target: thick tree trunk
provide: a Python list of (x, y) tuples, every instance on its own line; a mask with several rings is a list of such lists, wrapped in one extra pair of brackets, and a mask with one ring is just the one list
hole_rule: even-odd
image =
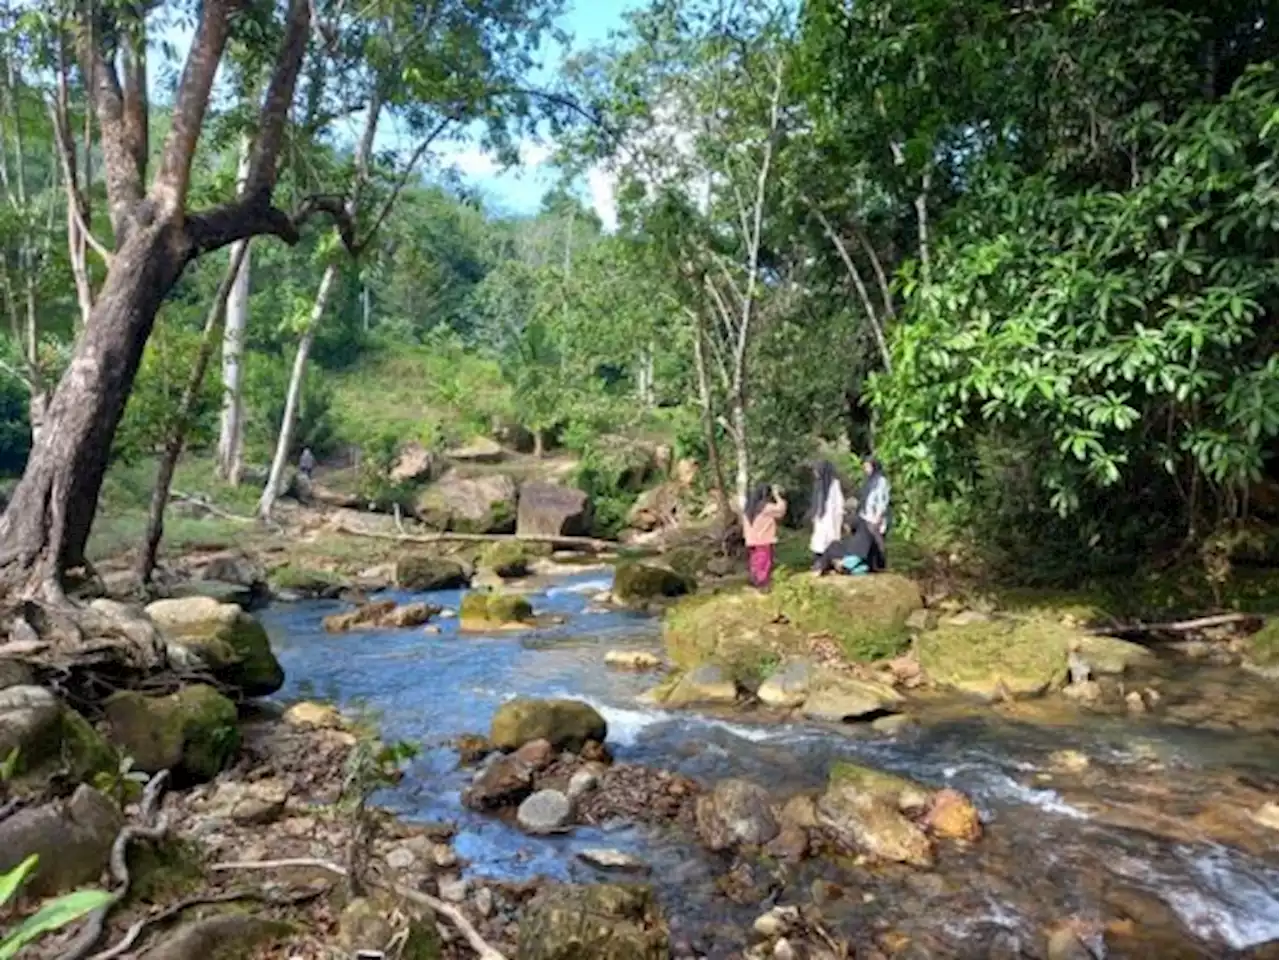
[[(220, 476), (234, 486), (239, 484), (243, 470), (243, 416), (242, 359), (244, 338), (247, 325), (251, 272), (250, 240), (245, 240), (231, 247), (233, 260), (244, 250), (226, 311), (222, 361), (223, 403), (217, 452), (217, 469)], [(247, 176), (252, 144), (247, 137), (242, 148), (238, 176), (241, 191)]]
[(63, 570), (83, 564), (87, 543), (114, 437), (160, 304), (177, 280), (188, 258), (185, 235), (171, 220), (136, 225), (118, 252), (88, 323), (77, 344), (69, 366), (49, 403), (45, 428), (33, 448), (23, 476), (0, 523), (0, 582), (23, 595), (57, 601), (64, 599), (60, 579)]
[(301, 337), (295, 358), (287, 391), (286, 402), (270, 472), (259, 503), (258, 516), (265, 521), (270, 518), (274, 503), (282, 488), (285, 470), (287, 465), (308, 356), (318, 324), (323, 315), (337, 272), (336, 266), (331, 264), (325, 269), (307, 325)]
[(191, 371), (176, 415), (165, 444), (151, 498), (146, 531), (136, 570), (142, 583), (148, 583), (154, 570), (163, 533), (163, 520), (177, 463), (181, 455), (196, 403), (227, 311), (228, 300), (247, 254), (247, 244), (238, 244), (233, 247), (228, 269), (209, 309), (195, 363)]

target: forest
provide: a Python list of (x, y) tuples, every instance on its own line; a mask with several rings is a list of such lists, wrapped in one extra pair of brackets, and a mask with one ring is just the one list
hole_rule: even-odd
[[(927, 523), (983, 543), (1011, 570), (1033, 563), (1068, 574), (1202, 539), (1274, 503), (1277, 392), (1276, 313), (1277, 193), (1274, 10), (1265, 4), (919, 2), (656, 3), (633, 12), (607, 42), (567, 57), (547, 90), (522, 88), (540, 34), (554, 35), (557, 3), (462, 5), (429, 24), (411, 3), (357, 24), (341, 6), (314, 25), (281, 109), (271, 188), (278, 208), (307, 209), (294, 226), (252, 224), (196, 248), (156, 282), (153, 326), (130, 327), (129, 358), (93, 418), (91, 468), (59, 494), (78, 526), (56, 550), (64, 564), (78, 561), (107, 466), (157, 457), (175, 434), (191, 454), (215, 455), (220, 477), (258, 483), (264, 516), (303, 446), (324, 460), (355, 450), (374, 463), (410, 439), (435, 448), (505, 424), (586, 457), (602, 436), (649, 432), (711, 467), (701, 481), (725, 505), (765, 478), (802, 490), (807, 463), (823, 449), (877, 453), (893, 477), (906, 531)], [(76, 345), (111, 301), (113, 269), (123, 269), (122, 162), (134, 197), (148, 170), (169, 171), (161, 145), (183, 149), (180, 207), (188, 212), (245, 191), (267, 118), (255, 109), (281, 63), (272, 5), (229, 7), (200, 111), (184, 119), (178, 55), (160, 35), (190, 12), (102, 10), (103, 88), (89, 86), (74, 16), (39, 3), (6, 9), (3, 133), (5, 346), (2, 465), (18, 477), (47, 424), (62, 437), (58, 391), (70, 390)], [(504, 158), (529, 135), (552, 142), (563, 180), (532, 217), (499, 214), (432, 166), (433, 148), (475, 130)], [(609, 171), (618, 221), (606, 231), (581, 189), (589, 169)], [(4, 537), (25, 559), (49, 546), (9, 518)]]

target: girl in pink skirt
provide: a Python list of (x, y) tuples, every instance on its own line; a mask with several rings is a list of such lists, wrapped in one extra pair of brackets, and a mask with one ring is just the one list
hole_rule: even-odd
[(759, 589), (766, 589), (770, 584), (777, 534), (778, 522), (785, 516), (787, 505), (778, 488), (759, 483), (750, 493), (743, 510), (743, 531), (748, 554), (748, 571), (751, 584)]

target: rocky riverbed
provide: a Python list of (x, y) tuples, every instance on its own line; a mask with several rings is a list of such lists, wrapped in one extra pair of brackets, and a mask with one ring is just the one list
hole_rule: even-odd
[[(46, 767), (17, 782), (0, 834), (40, 813), (56, 831), (72, 823), (85, 855), (78, 875), (50, 879), (41, 893), (95, 879), (122, 824), (144, 817), (116, 749), (146, 773), (167, 769), (173, 778), (158, 807), (167, 839), (131, 844), (129, 896), (110, 915), (97, 949), (119, 941), (139, 921), (146, 957), (197, 956), (212, 942), (257, 943), (238, 953), (317, 958), (390, 944), (407, 956), (475, 956), (468, 930), (508, 957), (845, 957), (1209, 957), (1273, 955), (1277, 921), (1276, 684), (1227, 662), (1234, 640), (1209, 641), (1196, 662), (1094, 637), (1070, 617), (1031, 618), (933, 603), (927, 610), (902, 578), (845, 581), (824, 595), (799, 582), (769, 599), (728, 590), (679, 602), (686, 580), (629, 570), (628, 591), (652, 580), (656, 595), (610, 599), (610, 570), (557, 568), (544, 560), (492, 577), (493, 593), (461, 588), (453, 567), (404, 569), (414, 589), (291, 584), (294, 599), (247, 614), (221, 600), (258, 604), (261, 591), (152, 608), (151, 616), (98, 605), (127, 625), (136, 650), (161, 650), (191, 675), (177, 692), (137, 690), (93, 708), (85, 683), (40, 700), (50, 675), (7, 675), (1, 731), (41, 716)], [(60, 956), (78, 929), (45, 940), (34, 955)], [(355, 783), (376, 787), (362, 816)], [(317, 862), (356, 872), (355, 887)], [(402, 741), (418, 748), (413, 757), (386, 749)], [(664, 624), (641, 612), (671, 605)]]

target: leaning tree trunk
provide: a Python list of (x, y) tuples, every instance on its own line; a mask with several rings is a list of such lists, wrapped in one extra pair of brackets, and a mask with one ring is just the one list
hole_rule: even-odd
[(233, 246), (228, 268), (208, 312), (195, 363), (189, 375), (180, 404), (167, 436), (151, 498), (145, 537), (136, 568), (140, 581), (144, 584), (149, 583), (154, 570), (163, 533), (163, 521), (174, 475), (218, 336), (227, 313), (228, 299), (237, 280), (248, 250), (247, 242)]
[(48, 404), (45, 428), (33, 446), (25, 471), (0, 522), (0, 584), (25, 595), (57, 602), (65, 599), (60, 580), (62, 571), (84, 564), (85, 551), (114, 437), (159, 307), (188, 260), (182, 228), (169, 219), (135, 226), (119, 250), (66, 372)]
[(258, 514), (261, 519), (268, 520), (283, 483), (285, 469), (287, 465), (309, 351), (313, 342), (318, 324), (323, 315), (337, 271), (336, 265), (330, 264), (325, 270), (304, 332), (300, 340), (287, 390), (286, 403), (270, 473), (259, 503)]

